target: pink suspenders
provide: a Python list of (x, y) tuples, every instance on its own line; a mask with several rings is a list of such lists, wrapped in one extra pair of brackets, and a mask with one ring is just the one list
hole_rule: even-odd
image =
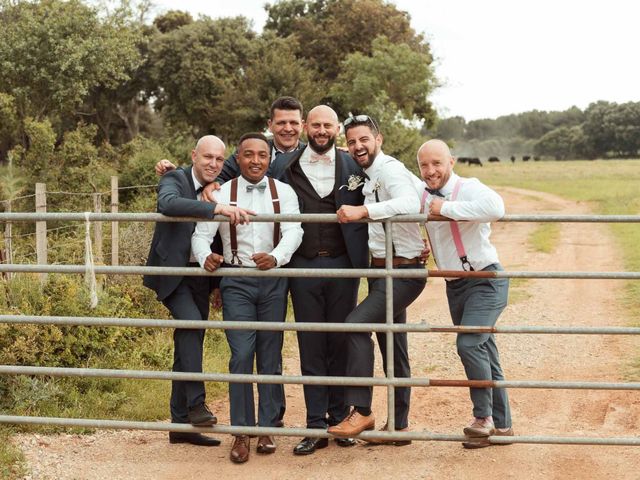
[[(457, 253), (461, 261), (463, 270), (466, 271), (475, 271), (469, 262), (463, 245), (459, 228), (457, 221), (450, 221), (449, 223), (453, 239)], [(463, 182), (459, 178), (454, 187), (451, 197), (451, 201), (455, 201)], [(424, 207), (427, 195), (426, 189), (422, 194), (421, 209), (420, 213), (424, 213)]]

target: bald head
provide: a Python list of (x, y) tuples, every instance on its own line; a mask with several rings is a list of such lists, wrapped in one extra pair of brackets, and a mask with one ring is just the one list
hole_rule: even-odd
[(200, 184), (204, 186), (214, 181), (220, 172), (224, 163), (225, 157), (225, 144), (221, 139), (213, 135), (208, 135), (200, 138), (192, 152), (193, 173)]
[(440, 189), (446, 184), (450, 177), (453, 169), (454, 159), (447, 144), (443, 141), (439, 139), (431, 139), (423, 144), (419, 149), (417, 155), (418, 166), (422, 177), (430, 189)]
[(320, 105), (311, 109), (307, 116), (307, 120), (304, 127), (310, 148), (316, 152), (321, 154), (326, 152), (333, 148), (339, 129), (339, 123), (337, 114), (333, 109), (325, 105)]

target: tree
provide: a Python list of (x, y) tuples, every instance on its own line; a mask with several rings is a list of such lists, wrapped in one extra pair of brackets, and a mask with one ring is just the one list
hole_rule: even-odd
[(221, 134), (223, 137), (229, 133), (222, 133), (229, 119), (220, 106), (229, 104), (225, 98), (241, 86), (246, 70), (255, 58), (255, 41), (256, 35), (250, 28), (249, 21), (244, 17), (214, 19), (204, 18), (157, 37), (150, 45), (150, 60), (152, 67), (152, 75), (159, 88), (156, 106), (174, 126), (189, 125), (195, 137), (207, 133)]
[(391, 44), (407, 44), (411, 50), (431, 56), (429, 46), (422, 35), (417, 34), (411, 27), (408, 13), (398, 10), (395, 5), (382, 0), (286, 0), (271, 4), (266, 4), (265, 9), (269, 15), (264, 30), (273, 30), (279, 37), (286, 38), (292, 36), (297, 38), (299, 46), (296, 56), (308, 59), (323, 78), (329, 81), (335, 79), (341, 71), (340, 63), (349, 54), (359, 52), (366, 56), (371, 55), (373, 51), (373, 42), (381, 34), (386, 35)]
[(159, 16), (154, 19), (153, 24), (161, 33), (167, 33), (192, 23), (194, 18), (187, 12), (178, 10), (171, 10)]
[(341, 71), (336, 80), (332, 85), (329, 94), (335, 104), (338, 113), (344, 115), (349, 112), (369, 112), (378, 116), (383, 112), (370, 112), (374, 102), (382, 106), (381, 99), (385, 99), (386, 108), (401, 114), (404, 118), (412, 120), (415, 116), (431, 125), (436, 116), (426, 96), (434, 89), (435, 81), (430, 65), (431, 59), (429, 55), (414, 51), (407, 44), (392, 44), (388, 38), (381, 36), (372, 41), (372, 51), (369, 56), (359, 52), (349, 54), (341, 64)]
[(464, 138), (466, 127), (466, 122), (464, 118), (460, 116), (456, 116), (443, 119), (440, 119), (436, 121), (434, 136), (444, 140), (460, 140)]

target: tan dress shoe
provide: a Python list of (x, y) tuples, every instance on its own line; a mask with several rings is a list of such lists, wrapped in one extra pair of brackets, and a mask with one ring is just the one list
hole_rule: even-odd
[(236, 436), (230, 453), (230, 458), (232, 462), (237, 463), (243, 463), (247, 462), (249, 458), (250, 446), (250, 441), (249, 436), (245, 435)]
[(276, 444), (272, 436), (259, 436), (257, 444), (257, 453), (264, 454), (270, 454), (275, 453), (276, 449)]
[[(370, 445), (385, 445), (402, 446), (406, 446), (412, 444), (412, 440), (398, 440), (376, 439), (367, 439), (366, 442)], [(397, 429), (394, 431), (403, 432), (408, 432), (409, 430), (407, 427), (402, 429)], [(383, 427), (379, 431), (387, 431), (389, 426), (385, 423)]]
[[(475, 438), (470, 438), (469, 440), (462, 443), (463, 447), (467, 449), (473, 449), (489, 447), (489, 446), (494, 445), (498, 446), (503, 445), (509, 445), (514, 442), (492, 443), (489, 441), (489, 437), (477, 437)], [(514, 436), (514, 432), (512, 428), (505, 429), (507, 430), (495, 429), (493, 435), (494, 437), (499, 436), (506, 436), (504, 437)]]
[(493, 435), (495, 432), (495, 427), (492, 419), (489, 417), (479, 418), (481, 417), (475, 417), (468, 426), (463, 429), (464, 434), (468, 437), (476, 438), (477, 437), (487, 437)]
[(327, 432), (338, 437), (353, 437), (366, 430), (373, 430), (375, 427), (375, 418), (372, 412), (369, 416), (363, 416), (354, 409), (342, 422), (337, 425), (328, 428)]

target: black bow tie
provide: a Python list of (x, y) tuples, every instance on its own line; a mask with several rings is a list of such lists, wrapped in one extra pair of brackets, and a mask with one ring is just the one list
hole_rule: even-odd
[(246, 187), (246, 191), (249, 192), (254, 191), (252, 190), (257, 190), (261, 192), (264, 192), (266, 188), (266, 183), (263, 182), (256, 185), (252, 184), (248, 184)]
[(445, 195), (441, 193), (439, 189), (431, 189), (427, 187), (425, 189), (429, 194), (440, 197), (445, 198)]

